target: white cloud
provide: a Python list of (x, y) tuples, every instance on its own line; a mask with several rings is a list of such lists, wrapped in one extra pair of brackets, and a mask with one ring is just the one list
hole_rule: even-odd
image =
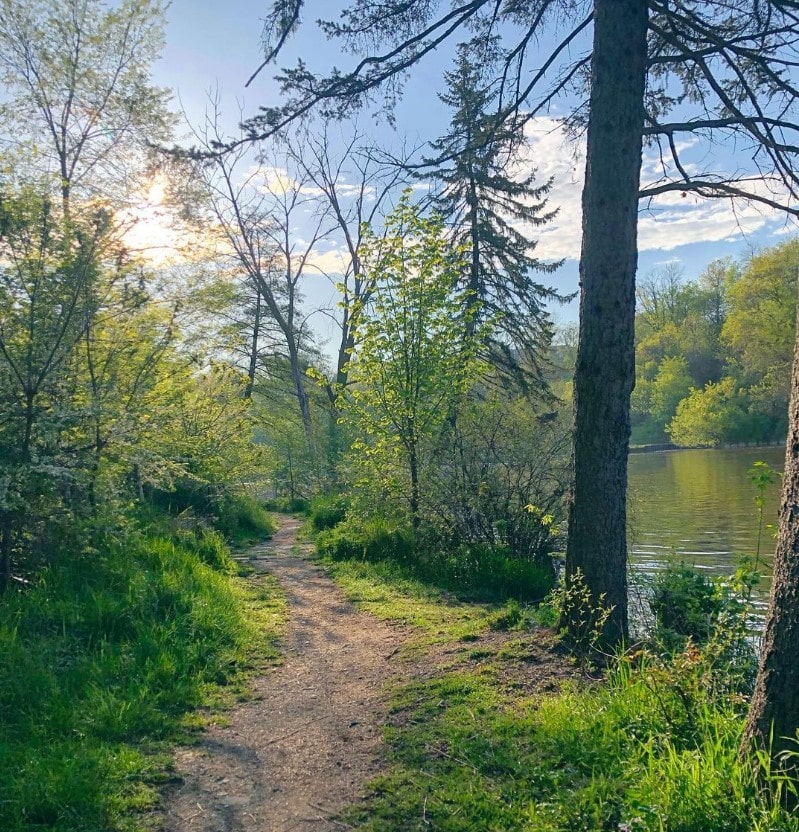
[[(785, 233), (785, 214), (766, 206), (738, 201), (702, 199), (693, 194), (673, 191), (642, 202), (638, 233), (640, 250), (670, 251), (689, 243), (735, 241), (746, 235), (765, 230), (775, 234)], [(581, 197), (585, 166), (584, 142), (569, 142), (555, 118), (541, 117), (530, 121), (526, 128), (528, 144), (519, 172), (526, 173), (533, 167), (537, 172), (536, 180), (539, 184), (554, 176), (554, 184), (549, 196), (549, 207), (558, 209), (558, 214), (552, 223), (530, 230), (531, 236), (540, 240), (536, 254), (545, 259), (579, 259), (582, 229)], [(642, 182), (647, 185), (663, 178), (660, 156), (653, 149), (646, 149), (642, 166)], [(678, 146), (687, 168), (691, 173), (701, 173), (700, 163), (691, 157), (691, 150), (700, 150), (699, 141), (687, 139)], [(775, 190), (761, 179), (754, 188), (764, 196)], [(796, 231), (795, 222), (789, 225)]]
[(310, 253), (306, 263), (311, 269), (315, 269), (327, 275), (343, 275), (349, 267), (350, 263), (350, 259), (348, 253), (342, 249), (329, 249), (325, 251), (314, 249)]

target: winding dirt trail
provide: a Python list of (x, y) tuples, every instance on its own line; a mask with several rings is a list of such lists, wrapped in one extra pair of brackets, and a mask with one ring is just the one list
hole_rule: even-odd
[(289, 621), (283, 644), (285, 662), (256, 681), (254, 698), (230, 711), (226, 725), (209, 728), (198, 745), (177, 750), (176, 766), (181, 783), (167, 799), (165, 826), (167, 832), (330, 832), (346, 828), (332, 816), (359, 796), (364, 785), (379, 769), (382, 750), (381, 729), (386, 720), (384, 686), (399, 675), (393, 659), (406, 637), (403, 631), (356, 609), (318, 567), (304, 558), (296, 545), (298, 521), (288, 517), (271, 541), (250, 551), (253, 566), (276, 577), (287, 594)]

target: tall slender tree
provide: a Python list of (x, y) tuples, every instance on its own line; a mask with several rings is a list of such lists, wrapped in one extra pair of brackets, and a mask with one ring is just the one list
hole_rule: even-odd
[[(486, 318), (496, 322), (487, 330), (486, 358), (504, 377), (512, 379), (527, 393), (533, 382), (543, 386), (542, 363), (553, 333), (551, 317), (545, 303), (566, 299), (555, 290), (535, 280), (535, 273), (553, 273), (561, 262), (544, 262), (535, 256), (536, 243), (527, 232), (553, 219), (558, 210), (548, 208), (546, 197), (552, 186), (552, 179), (536, 186), (534, 169), (513, 177), (511, 170), (523, 169), (524, 133), (512, 120), (504, 121), (497, 117), (496, 102), (499, 88), (490, 65), (496, 63), (499, 47), (496, 37), (476, 56), (471, 45), (460, 45), (455, 69), (445, 75), (447, 90), (438, 96), (453, 112), (447, 134), (431, 144), (435, 156), (427, 162), (433, 166), (441, 187), (431, 202), (450, 227), (453, 245), (465, 248), (468, 256), (463, 282), (467, 304), (479, 309), (479, 315), (466, 315), (469, 339)], [(419, 176), (430, 175), (424, 166)]]

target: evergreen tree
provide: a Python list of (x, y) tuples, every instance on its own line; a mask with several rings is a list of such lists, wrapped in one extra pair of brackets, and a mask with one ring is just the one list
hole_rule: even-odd
[[(448, 132), (432, 145), (439, 165), (437, 174), (442, 186), (434, 201), (435, 208), (453, 229), (452, 243), (467, 250), (464, 280), (467, 302), (479, 309), (479, 315), (466, 315), (470, 337), (483, 320), (493, 320), (485, 345), (488, 360), (506, 377), (511, 377), (526, 391), (532, 381), (542, 382), (542, 361), (553, 334), (552, 322), (544, 304), (551, 300), (565, 300), (554, 289), (534, 280), (534, 273), (552, 273), (562, 264), (542, 262), (533, 254), (537, 244), (526, 233), (530, 226), (540, 226), (552, 219), (557, 210), (548, 210), (546, 197), (552, 186), (552, 180), (535, 186), (535, 170), (515, 179), (510, 172), (520, 161), (524, 145), (524, 134), (510, 121), (501, 121), (496, 114), (497, 85), (486, 78), (485, 63), (479, 65), (471, 59), (469, 45), (460, 45), (455, 69), (445, 75), (448, 89), (438, 97), (454, 111)], [(498, 53), (490, 47), (482, 54)]]

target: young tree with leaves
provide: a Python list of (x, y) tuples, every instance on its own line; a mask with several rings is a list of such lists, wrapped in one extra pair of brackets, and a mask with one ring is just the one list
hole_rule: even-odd
[(394, 212), (386, 219), (385, 234), (381, 239), (368, 231), (361, 253), (363, 268), (375, 283), (368, 304), (360, 311), (357, 338), (358, 348), (349, 365), (351, 383), (346, 416), (358, 436), (352, 452), (366, 462), (368, 474), (379, 482), (404, 494), (414, 530), (420, 527), (425, 471), (432, 443), (453, 405), (474, 380), (476, 340), (462, 342), (469, 316), (476, 314), (476, 305), (467, 303), (464, 290), (453, 290), (463, 264), (463, 251), (449, 247), (440, 217), (423, 218), (410, 202), (410, 192), (406, 192)]

